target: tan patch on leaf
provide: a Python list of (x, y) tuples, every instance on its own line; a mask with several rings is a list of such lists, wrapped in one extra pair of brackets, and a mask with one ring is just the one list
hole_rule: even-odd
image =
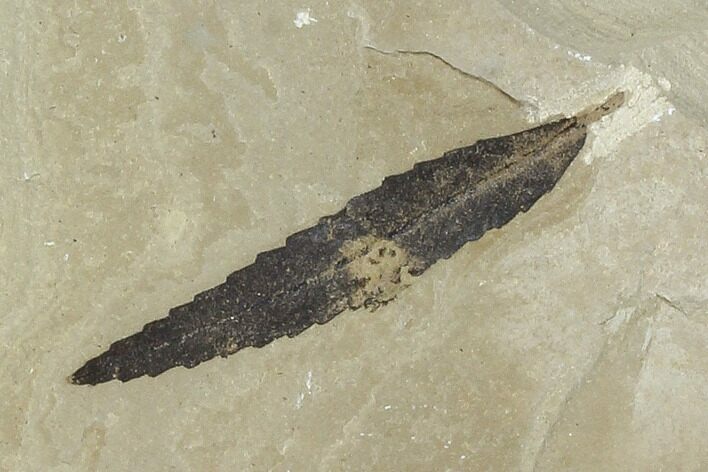
[(357, 290), (349, 296), (348, 304), (352, 308), (357, 308), (363, 306), (373, 310), (379, 306), (393, 300), (401, 290), (410, 285), (411, 276), (408, 269), (413, 263), (412, 259), (404, 248), (398, 246), (394, 241), (367, 236), (347, 243), (342, 247), (341, 252), (349, 262), (347, 264), (347, 270), (351, 278), (357, 282), (358, 286)]

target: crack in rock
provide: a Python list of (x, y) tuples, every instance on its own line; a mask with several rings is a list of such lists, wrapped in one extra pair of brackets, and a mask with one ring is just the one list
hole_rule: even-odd
[(525, 107), (529, 105), (515, 97), (493, 82), (481, 76), (473, 74), (453, 64), (438, 54), (427, 50), (413, 50), (401, 49), (387, 50), (381, 49), (371, 44), (365, 44), (364, 48), (386, 55), (393, 55), (397, 54), (408, 55), (421, 55), (431, 57), (464, 76), (480, 82), (491, 87), (499, 92), (510, 101), (514, 104)]

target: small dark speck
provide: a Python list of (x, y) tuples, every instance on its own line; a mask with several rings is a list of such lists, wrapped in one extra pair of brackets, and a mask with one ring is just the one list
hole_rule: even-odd
[(159, 100), (160, 99), (159, 96), (154, 96), (155, 101), (156, 100)]
[(216, 132), (213, 128), (211, 131), (211, 133), (213, 138), (216, 138), (217, 137)]
[(461, 352), (464, 352), (463, 348), (459, 348), (460, 353)]

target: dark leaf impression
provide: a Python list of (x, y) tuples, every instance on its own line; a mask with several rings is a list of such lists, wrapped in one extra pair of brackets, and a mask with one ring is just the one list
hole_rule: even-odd
[(113, 343), (107, 351), (92, 359), (71, 376), (74, 384), (97, 384), (114, 379), (125, 381), (145, 375), (154, 376), (176, 366), (191, 368), (216, 356), (227, 356), (247, 347), (261, 347), (283, 336), (293, 337), (314, 324), (324, 324), (347, 309), (370, 308), (389, 302), (417, 276), (439, 260), (448, 258), (467, 243), (479, 239), (490, 229), (502, 227), (519, 213), (529, 210), (538, 199), (553, 188), (585, 143), (588, 125), (621, 105), (624, 97), (619, 92), (602, 105), (574, 117), (562, 119), (511, 135), (481, 140), (469, 146), (449, 151), (440, 158), (419, 163), (407, 172), (385, 178), (380, 187), (352, 198), (337, 214), (322, 217), (316, 225), (287, 237), (285, 246), (259, 254), (254, 263), (229, 275), (224, 283), (196, 295), (192, 302), (171, 309), (168, 316), (145, 325), (142, 331)]

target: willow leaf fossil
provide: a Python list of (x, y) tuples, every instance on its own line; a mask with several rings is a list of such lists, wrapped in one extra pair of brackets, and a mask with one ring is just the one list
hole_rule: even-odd
[(254, 263), (229, 275), (224, 283), (196, 295), (192, 302), (171, 309), (168, 316), (145, 325), (142, 331), (113, 343), (108, 350), (79, 368), (70, 379), (75, 384), (96, 384), (115, 379), (125, 381), (145, 375), (155, 376), (175, 366), (193, 367), (216, 356), (227, 356), (247, 347), (261, 347), (282, 336), (294, 336), (316, 323), (323, 324), (347, 309), (375, 306), (393, 300), (398, 292), (438, 260), (448, 258), (469, 241), (477, 240), (488, 230), (501, 227), (521, 211), (526, 211), (543, 195), (553, 188), (585, 143), (588, 125), (621, 105), (624, 97), (619, 92), (602, 105), (573, 117), (562, 119), (511, 135), (479, 141), (472, 145), (447, 152), (440, 158), (419, 163), (407, 172), (385, 178), (381, 186), (351, 199), (339, 213), (323, 217), (313, 226), (288, 237), (285, 246), (259, 254)]

